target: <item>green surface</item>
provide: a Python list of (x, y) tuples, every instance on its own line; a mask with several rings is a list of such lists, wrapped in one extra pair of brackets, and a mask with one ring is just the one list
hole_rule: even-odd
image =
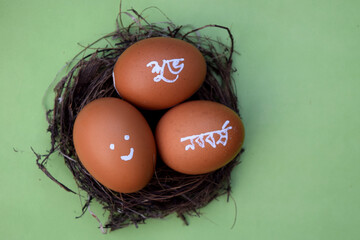
[[(228, 204), (223, 197), (202, 209), (202, 217), (191, 217), (188, 228), (174, 215), (161, 220), (151, 220), (137, 229), (132, 226), (103, 236), (97, 228), (98, 224), (88, 213), (80, 219), (74, 219), (82, 212), (79, 197), (64, 191), (46, 177), (36, 166), (30, 146), (43, 153), (50, 146), (42, 102), (43, 94), (57, 73), (81, 48), (77, 43), (86, 44), (113, 30), (118, 11), (119, 1), (40, 1), (10, 1), (0, 0), (0, 124), (1, 128), (0, 157), (0, 238), (8, 240), (15, 239), (159, 239), (272, 239), (276, 240), (345, 239), (354, 240), (360, 238), (360, 146), (359, 107), (360, 97), (360, 2), (355, 0), (299, 1), (263, 1), (243, 0), (235, 1), (201, 0), (168, 1), (164, 0), (143, 1), (123, 1), (124, 10), (133, 7), (140, 10), (151, 5), (160, 7), (177, 24), (192, 24), (197, 27), (211, 23), (229, 26), (234, 33), (236, 50), (242, 55), (236, 55), (234, 61), (240, 106), (246, 130), (245, 152), (242, 157), (243, 163), (233, 171), (233, 198), (237, 205), (237, 219), (232, 229), (236, 209), (232, 200)], [(70, 173), (61, 161), (52, 161), (49, 166), (52, 173), (70, 187), (75, 187)], [(102, 219), (106, 219), (100, 206), (94, 205), (91, 209)], [(155, 12), (149, 12), (154, 21), (165, 20)], [(209, 32), (212, 36), (222, 36), (222, 31)]]

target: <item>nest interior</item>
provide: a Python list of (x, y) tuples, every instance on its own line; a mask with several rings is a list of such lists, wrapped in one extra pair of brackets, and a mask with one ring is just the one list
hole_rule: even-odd
[[(198, 99), (216, 101), (229, 107), (239, 114), (238, 103), (234, 88), (234, 83), (231, 75), (234, 70), (232, 66), (233, 44), (233, 37), (230, 30), (226, 27), (215, 25), (207, 25), (199, 28), (187, 30), (186, 26), (176, 26), (165, 16), (168, 21), (156, 24), (150, 23), (144, 18), (143, 14), (132, 9), (126, 12), (120, 12), (116, 30), (89, 45), (72, 60), (72, 66), (68, 69), (67, 74), (54, 86), (55, 98), (53, 102), (53, 107), (45, 113), (49, 124), (48, 130), (51, 134), (51, 148), (47, 154), (41, 155), (37, 154), (37, 164), (44, 173), (65, 190), (78, 194), (53, 177), (46, 167), (51, 155), (58, 152), (62, 155), (65, 163), (72, 173), (78, 187), (87, 193), (88, 197), (82, 209), (84, 214), (93, 198), (99, 201), (105, 210), (109, 212), (109, 218), (104, 227), (113, 230), (134, 224), (144, 223), (147, 218), (161, 218), (175, 212), (187, 224), (186, 215), (199, 214), (199, 209), (207, 204), (219, 195), (230, 194), (230, 179), (232, 170), (240, 161), (238, 156), (225, 166), (211, 173), (199, 175), (187, 175), (176, 172), (169, 168), (158, 158), (154, 176), (145, 188), (135, 193), (125, 194), (115, 192), (105, 187), (93, 178), (82, 165), (77, 157), (72, 140), (73, 124), (78, 113), (88, 103), (96, 99), (104, 97), (115, 97), (119, 98), (113, 86), (112, 73), (113, 67), (119, 55), (127, 48), (136, 42), (143, 39), (162, 36), (181, 39), (191, 43), (198, 48), (205, 58), (207, 65), (207, 73), (204, 85), (188, 100), (194, 100)], [(225, 31), (231, 44), (224, 44), (220, 41), (199, 34), (204, 28), (216, 28)], [(167, 111), (146, 111), (140, 109), (150, 126), (154, 130), (159, 119)], [(124, 13), (134, 21), (126, 26), (122, 23), (121, 17)], [(106, 41), (106, 47), (93, 47), (100, 41)]]

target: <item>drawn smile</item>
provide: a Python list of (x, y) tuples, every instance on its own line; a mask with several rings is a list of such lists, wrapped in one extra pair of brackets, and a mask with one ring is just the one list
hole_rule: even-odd
[(133, 158), (134, 150), (133, 148), (130, 148), (130, 153), (128, 155), (122, 156), (121, 157), (122, 160), (127, 161), (131, 160)]
[[(126, 161), (128, 161), (132, 159), (134, 154), (134, 148), (131, 147), (130, 149), (130, 153), (127, 155), (120, 156), (121, 160)], [(113, 143), (111, 143), (109, 147), (111, 151), (115, 150), (115, 144)], [(130, 136), (129, 135), (125, 135), (124, 138), (124, 140), (128, 141), (130, 138)]]

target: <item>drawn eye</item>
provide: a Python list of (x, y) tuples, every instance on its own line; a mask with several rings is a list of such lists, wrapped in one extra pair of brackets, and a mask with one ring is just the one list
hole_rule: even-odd
[[(115, 148), (115, 144), (111, 143), (109, 147), (111, 149), (109, 150), (114, 150)], [(124, 140), (128, 141), (130, 138), (130, 136), (128, 135), (124, 135)]]

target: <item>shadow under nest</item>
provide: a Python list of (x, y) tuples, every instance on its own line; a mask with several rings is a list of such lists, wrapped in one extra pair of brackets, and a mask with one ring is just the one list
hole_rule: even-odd
[[(167, 167), (158, 155), (157, 163), (154, 176), (145, 188), (137, 192), (128, 194), (118, 193), (106, 188), (92, 177), (83, 166), (77, 156), (74, 148), (72, 136), (74, 122), (77, 115), (84, 106), (95, 99), (106, 97), (115, 97), (120, 98), (114, 89), (112, 77), (113, 67), (117, 59), (125, 49), (140, 40), (152, 37), (170, 37), (185, 40), (198, 48), (205, 58), (207, 65), (207, 72), (205, 81), (202, 86), (189, 100), (209, 100), (221, 103), (229, 107), (239, 114), (236, 96), (231, 75), (235, 71), (232, 67), (233, 43), (233, 36), (228, 28), (217, 25), (207, 25), (199, 28), (186, 31), (186, 27), (176, 26), (170, 21), (151, 25), (141, 14), (132, 9), (127, 12), (119, 13), (129, 15), (134, 22), (124, 27), (120, 17), (117, 21), (117, 29), (90, 45), (75, 57), (78, 57), (86, 51), (93, 50), (90, 54), (85, 55), (74, 64), (75, 58), (72, 67), (54, 88), (55, 96), (53, 108), (46, 113), (49, 125), (48, 130), (51, 134), (51, 148), (47, 154), (43, 155), (37, 154), (37, 165), (46, 175), (67, 191), (78, 194), (64, 185), (52, 176), (46, 167), (49, 157), (59, 151), (64, 158), (66, 166), (70, 169), (79, 188), (85, 191), (89, 197), (84, 205), (82, 210), (84, 214), (93, 198), (100, 202), (105, 210), (109, 212), (109, 219), (104, 227), (113, 230), (134, 224), (144, 223), (147, 218), (161, 218), (175, 212), (187, 224), (186, 215), (199, 215), (199, 208), (203, 207), (219, 195), (230, 194), (230, 179), (232, 170), (239, 162), (239, 155), (222, 168), (210, 173), (199, 175), (186, 175), (175, 171)], [(207, 37), (200, 36), (199, 32), (206, 28), (216, 28), (225, 30), (230, 40), (229, 46)], [(151, 111), (139, 109), (145, 117), (154, 132), (158, 120), (167, 110)], [(107, 42), (107, 46), (102, 48), (92, 48), (99, 40)]]

